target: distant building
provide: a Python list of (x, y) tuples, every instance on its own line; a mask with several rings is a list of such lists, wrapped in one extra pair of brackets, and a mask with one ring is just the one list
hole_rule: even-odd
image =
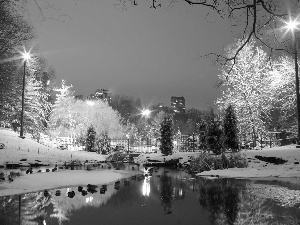
[(158, 103), (157, 107), (159, 111), (163, 111), (165, 108), (164, 103)]
[(76, 95), (75, 98), (77, 100), (84, 100), (83, 95)]
[(164, 112), (168, 114), (172, 114), (173, 113), (173, 109), (172, 111), (171, 107), (166, 106), (162, 103), (159, 103), (150, 107), (151, 110), (157, 112)]
[(171, 107), (174, 113), (185, 113), (185, 98), (183, 96), (181, 97), (172, 96), (171, 99)]
[(87, 97), (88, 100), (95, 100), (99, 99), (103, 101), (109, 103), (107, 104), (111, 104), (111, 93), (107, 92), (109, 91), (105, 89), (97, 89), (94, 94), (92, 94), (88, 96)]

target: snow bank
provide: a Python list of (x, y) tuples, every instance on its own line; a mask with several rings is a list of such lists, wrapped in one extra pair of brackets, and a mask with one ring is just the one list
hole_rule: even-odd
[[(250, 150), (242, 151), (242, 154), (245, 154), (248, 160), (248, 168), (232, 168), (224, 170), (217, 170), (205, 171), (197, 174), (197, 176), (217, 176), (221, 177), (242, 178), (273, 178), (279, 180), (281, 180), (276, 178), (293, 178), (288, 181), (293, 182), (300, 183), (300, 163), (300, 148), (296, 148), (295, 146), (283, 146), (269, 149), (257, 150)], [(288, 161), (283, 164), (277, 165), (259, 160), (255, 158), (256, 155), (260, 156), (281, 158)]]
[(41, 191), (41, 190), (58, 188), (67, 187), (78, 186), (80, 185), (85, 187), (88, 184), (93, 184), (98, 185), (107, 184), (115, 181), (119, 179), (133, 175), (133, 173), (129, 171), (115, 171), (105, 170), (99, 171), (69, 170), (64, 171), (44, 173), (39, 173), (29, 174), (22, 176), (14, 178), (14, 182), (5, 181), (0, 184), (0, 196), (4, 196), (16, 194), (21, 194), (31, 192)]

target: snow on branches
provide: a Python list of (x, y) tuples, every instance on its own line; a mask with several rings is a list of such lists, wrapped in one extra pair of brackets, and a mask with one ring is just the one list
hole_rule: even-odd
[(101, 100), (87, 101), (77, 100), (75, 99), (71, 90), (71, 86), (66, 85), (63, 80), (61, 87), (54, 90), (58, 91), (57, 97), (53, 107), (50, 119), (50, 125), (51, 133), (56, 136), (67, 136), (77, 138), (81, 138), (85, 137), (87, 130), (92, 125), (96, 133), (96, 138), (100, 138), (106, 134), (109, 138), (121, 138), (123, 134), (123, 130), (121, 122), (121, 118), (116, 111), (115, 111), (106, 103)]
[[(295, 101), (295, 87), (292, 81), (293, 69), (292, 60), (288, 57), (280, 57), (276, 60), (270, 59), (267, 54), (262, 48), (257, 46), (253, 39), (240, 52), (234, 64), (229, 64), (222, 67), (219, 77), (222, 81), (225, 89), (220, 97), (217, 101), (218, 106), (223, 110), (229, 105), (232, 104), (236, 110), (239, 128), (245, 139), (250, 139), (251, 136), (256, 137), (258, 133), (261, 135), (265, 134), (268, 130), (273, 129), (274, 117), (271, 113), (275, 108), (279, 109), (278, 113), (283, 110), (290, 110), (296, 108), (293, 104)], [(235, 53), (237, 48), (242, 44), (239, 40), (235, 45), (230, 45), (226, 50), (228, 57)], [(230, 76), (228, 73), (230, 69)]]

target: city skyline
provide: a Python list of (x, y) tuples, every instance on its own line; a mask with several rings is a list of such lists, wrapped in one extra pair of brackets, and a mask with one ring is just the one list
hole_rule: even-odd
[[(144, 108), (150, 108), (154, 106), (163, 107), (167, 107), (171, 109), (175, 113), (181, 112), (185, 112), (186, 108), (185, 107), (185, 100), (184, 96), (170, 96), (170, 98), (168, 104), (162, 103), (157, 103), (150, 105), (151, 104), (146, 104), (142, 102)], [(74, 95), (75, 99), (82, 100), (89, 100), (87, 101), (94, 100), (101, 100), (110, 104), (113, 96), (111, 92), (109, 90), (101, 88), (98, 88), (95, 92), (91, 92), (91, 93), (85, 96), (83, 95)], [(140, 98), (137, 96), (127, 96), (137, 99)], [(116, 96), (119, 93), (115, 93)]]

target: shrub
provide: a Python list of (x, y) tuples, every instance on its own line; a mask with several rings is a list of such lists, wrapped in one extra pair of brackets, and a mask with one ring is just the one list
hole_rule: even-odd
[(246, 159), (245, 155), (241, 155), (240, 153), (231, 153), (227, 155), (224, 152), (220, 155), (213, 155), (206, 152), (202, 152), (197, 158), (193, 158), (191, 159), (190, 170), (193, 171), (201, 172), (205, 171), (222, 169), (235, 168), (235, 167), (240, 168), (244, 168), (248, 166), (248, 163)]
[(118, 152), (120, 151), (116, 152), (115, 152), (110, 155), (107, 159), (108, 161), (112, 160), (110, 161), (123, 161), (126, 157), (127, 159), (127, 154), (122, 152)]

